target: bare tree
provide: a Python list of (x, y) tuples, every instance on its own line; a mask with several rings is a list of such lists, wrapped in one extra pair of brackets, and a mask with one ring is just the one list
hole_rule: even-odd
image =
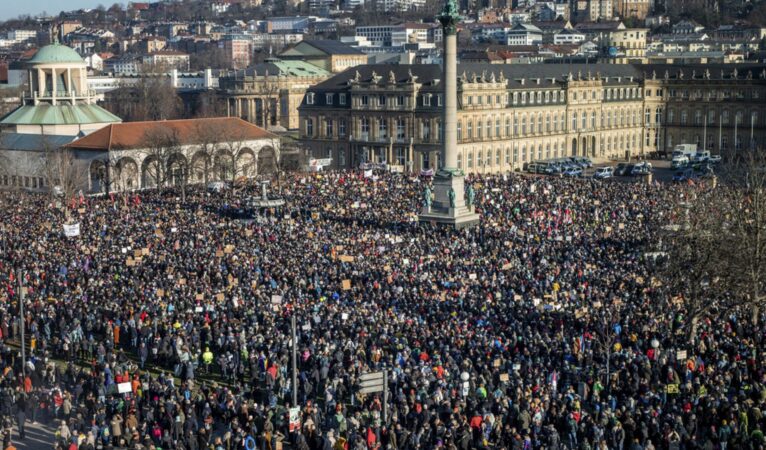
[[(587, 330), (592, 333), (592, 341), (597, 355), (603, 355), (605, 359), (605, 382), (606, 394), (609, 395), (611, 387), (611, 361), (615, 345), (618, 341), (621, 312), (619, 302), (604, 305), (600, 308), (595, 309), (593, 313), (588, 317), (589, 321)], [(581, 339), (585, 339), (584, 335)]]
[(660, 233), (664, 254), (657, 263), (661, 276), (685, 317), (684, 327), (690, 341), (695, 341), (699, 323), (705, 318), (727, 306), (736, 306), (736, 298), (731, 295), (730, 286), (724, 276), (730, 265), (726, 255), (728, 251), (725, 247), (730, 239), (727, 222), (722, 219), (723, 210), (717, 190), (706, 188), (702, 190), (690, 191), (678, 201), (672, 214), (673, 222), (664, 225)]
[(763, 303), (766, 298), (766, 157), (760, 149), (739, 150), (736, 157), (729, 157), (721, 172), (721, 183), (715, 190), (712, 200), (719, 209), (719, 219), (723, 224), (719, 239), (724, 240), (721, 247), (722, 259), (727, 265), (726, 270), (721, 271), (720, 277), (725, 281), (733, 295), (740, 297), (751, 307), (751, 322), (756, 326), (759, 321)]
[(44, 139), (43, 141), (42, 170), (45, 177), (47, 186), (50, 188), (51, 195), (63, 197), (65, 203), (64, 208), (67, 220), (70, 220), (70, 212), (67, 206), (70, 202), (76, 202), (77, 195), (87, 183), (88, 179), (87, 171), (82, 165), (77, 163), (77, 159), (73, 151), (65, 148), (57, 148)]
[(190, 170), (194, 173), (203, 173), (203, 180), (206, 185), (209, 182), (214, 163), (223, 131), (224, 131), (217, 121), (206, 120), (196, 122), (194, 132), (194, 138), (196, 142), (196, 154), (202, 156), (196, 158), (192, 155)]
[(246, 136), (243, 128), (235, 125), (230, 121), (222, 121), (218, 127), (221, 133), (220, 136), (227, 137), (217, 147), (217, 151), (214, 158), (214, 169), (216, 177), (222, 181), (231, 181), (232, 187), (239, 176), (253, 176), (254, 172), (256, 161), (239, 165), (237, 159), (240, 155), (241, 150), (245, 148), (246, 144)]
[(176, 92), (164, 79), (157, 77), (141, 77), (137, 83), (129, 85), (123, 84), (113, 91), (107, 93), (105, 107), (114, 114), (130, 121), (151, 121), (176, 119), (180, 117), (183, 111), (181, 99)]
[(183, 199), (185, 201), (188, 176), (188, 160), (183, 153), (180, 138), (176, 129), (165, 127), (153, 127), (144, 132), (143, 143), (145, 155), (144, 164), (147, 178), (146, 184), (153, 185), (162, 190), (166, 185), (172, 184), (181, 188)]

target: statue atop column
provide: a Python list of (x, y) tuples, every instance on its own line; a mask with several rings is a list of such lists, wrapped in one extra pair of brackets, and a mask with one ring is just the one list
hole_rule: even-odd
[(447, 0), (444, 7), (441, 12), (437, 17), (437, 18), (444, 28), (444, 34), (457, 34), (457, 24), (461, 18), (458, 11), (458, 7), (455, 0)]

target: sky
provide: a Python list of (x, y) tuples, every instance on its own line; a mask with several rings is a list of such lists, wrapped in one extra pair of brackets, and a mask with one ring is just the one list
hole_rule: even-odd
[(41, 13), (44, 11), (51, 15), (56, 15), (62, 10), (70, 11), (85, 8), (95, 8), (100, 4), (107, 8), (116, 3), (124, 4), (127, 2), (120, 0), (0, 0), (0, 20), (5, 20), (17, 17), (24, 14), (28, 14), (33, 16)]

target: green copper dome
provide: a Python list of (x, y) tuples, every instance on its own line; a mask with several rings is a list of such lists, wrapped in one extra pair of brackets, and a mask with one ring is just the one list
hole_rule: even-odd
[(59, 63), (84, 63), (83, 58), (73, 49), (67, 46), (59, 44), (52, 44), (40, 48), (34, 56), (28, 62), (32, 64)]

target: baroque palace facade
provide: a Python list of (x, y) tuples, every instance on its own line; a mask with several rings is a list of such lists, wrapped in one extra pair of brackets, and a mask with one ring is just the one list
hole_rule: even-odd
[[(766, 140), (766, 66), (661, 66), (604, 64), (576, 65), (541, 64), (535, 65), (496, 65), (463, 63), (458, 66), (458, 123), (459, 165), (464, 171), (482, 173), (518, 170), (527, 162), (575, 155), (608, 158), (642, 158), (652, 153), (672, 150), (672, 146), (681, 143), (697, 143), (717, 154), (734, 148), (735, 137), (740, 149), (746, 146), (761, 147)], [(348, 70), (310, 88), (299, 107), (301, 139), (314, 158), (332, 158), (332, 168), (355, 167), (364, 163), (387, 163), (407, 172), (439, 167), (442, 86), (440, 66), (435, 65), (364, 65)]]

